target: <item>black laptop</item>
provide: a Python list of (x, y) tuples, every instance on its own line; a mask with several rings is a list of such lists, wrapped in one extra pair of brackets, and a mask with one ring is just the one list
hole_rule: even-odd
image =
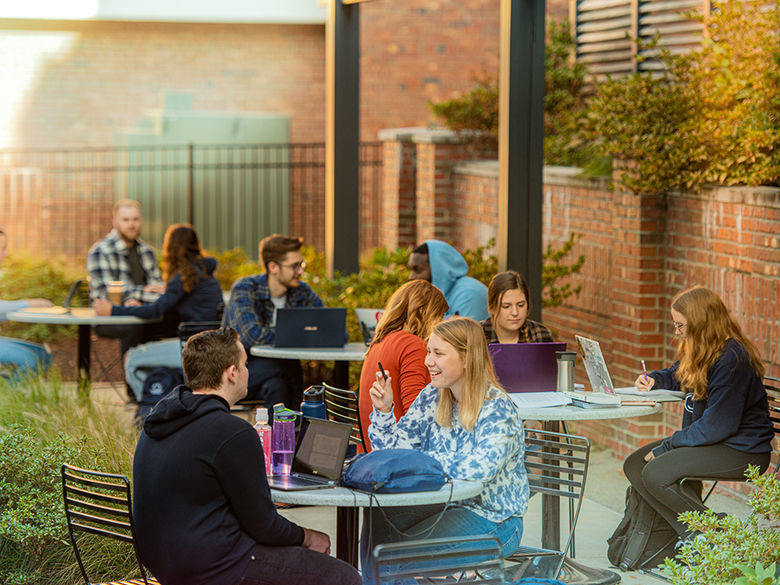
[(272, 476), (268, 478), (269, 486), (274, 489), (286, 491), (317, 489), (338, 486), (352, 430), (352, 425), (315, 418), (303, 417), (296, 444), (296, 448), (290, 476)]
[(309, 347), (326, 348), (343, 347), (345, 343), (346, 315), (346, 308), (302, 307), (298, 308), (278, 308), (276, 314), (275, 337), (274, 346), (281, 348), (295, 347), (305, 348)]

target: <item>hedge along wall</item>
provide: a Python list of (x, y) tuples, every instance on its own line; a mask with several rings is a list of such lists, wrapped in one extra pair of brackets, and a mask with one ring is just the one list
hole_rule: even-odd
[[(571, 349), (576, 349), (575, 333), (599, 339), (616, 385), (630, 385), (641, 369), (640, 360), (644, 358), (650, 370), (672, 363), (676, 346), (668, 308), (672, 297), (683, 288), (697, 284), (708, 286), (720, 294), (768, 364), (767, 374), (780, 377), (780, 188), (711, 188), (698, 193), (671, 193), (657, 196), (639, 195), (612, 188), (613, 181), (577, 178), (577, 169), (547, 167), (543, 178), (543, 243), (559, 247), (571, 233), (583, 234), (571, 257), (584, 253), (586, 260), (582, 272), (571, 279), (582, 286), (581, 294), (560, 307), (544, 310), (543, 319)], [(474, 248), (497, 234), (497, 204), (498, 164), (494, 161), (464, 162), (460, 151), (450, 158), (451, 179), (443, 175), (454, 144), (445, 142), (439, 130), (434, 141), (428, 129), (406, 130), (402, 134), (383, 133), (385, 140), (405, 143), (391, 146), (397, 150), (424, 145), (425, 157), (417, 156), (416, 176), (437, 176), (438, 192), (418, 180), (415, 187), (416, 209), (446, 208), (447, 218), (434, 229), (429, 220), (417, 223), (417, 241), (436, 236), (450, 241), (459, 249)], [(638, 419), (581, 423), (574, 428), (621, 456), (680, 427), (680, 405), (666, 405), (661, 413)], [(400, 166), (384, 165), (385, 187), (395, 184), (387, 174), (397, 172)], [(386, 201), (399, 199), (399, 193), (385, 193), (385, 214), (394, 212)], [(578, 360), (575, 380), (587, 383), (584, 367)], [(420, 168), (434, 160), (437, 168)], [(450, 184), (451, 193), (442, 193), (443, 186)], [(416, 160), (407, 153), (406, 161)], [(384, 245), (395, 245), (387, 238)]]

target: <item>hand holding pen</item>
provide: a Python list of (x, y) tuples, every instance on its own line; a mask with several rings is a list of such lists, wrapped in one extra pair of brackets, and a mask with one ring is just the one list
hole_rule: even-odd
[(655, 380), (647, 375), (646, 365), (644, 360), (641, 360), (643, 373), (637, 378), (635, 382), (635, 386), (638, 390), (647, 391), (651, 389), (654, 386)]
[(392, 411), (393, 401), (393, 393), (390, 378), (380, 362), (378, 362), (379, 371), (376, 374), (376, 379), (369, 391), (369, 395), (375, 409), (385, 413)]

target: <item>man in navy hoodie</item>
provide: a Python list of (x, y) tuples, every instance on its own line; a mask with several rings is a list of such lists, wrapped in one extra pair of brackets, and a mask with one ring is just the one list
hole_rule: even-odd
[(248, 376), (246, 353), (234, 329), (224, 328), (194, 335), (187, 343), (182, 354), (183, 367), (189, 386), (179, 386), (158, 404), (146, 420), (135, 453), (133, 469), (134, 505), (133, 513), (139, 557), (162, 585), (260, 585), (277, 584), (359, 585), (361, 577), (353, 567), (330, 556), (330, 540), (327, 534), (298, 526), (279, 515), (272, 500), (266, 477), (261, 443), (256, 432), (249, 423), (230, 414), (230, 407), (246, 395)]

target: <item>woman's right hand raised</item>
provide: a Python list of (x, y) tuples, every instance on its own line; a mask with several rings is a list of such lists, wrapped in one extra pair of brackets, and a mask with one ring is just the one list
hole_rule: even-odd
[(654, 378), (647, 376), (646, 377), (644, 373), (639, 375), (635, 382), (635, 386), (638, 390), (643, 391), (648, 391), (654, 386), (655, 382)]
[(387, 373), (376, 372), (376, 379), (369, 391), (369, 395), (373, 403), (373, 407), (383, 413), (388, 413), (392, 410), (393, 402), (393, 393), (391, 380)]

